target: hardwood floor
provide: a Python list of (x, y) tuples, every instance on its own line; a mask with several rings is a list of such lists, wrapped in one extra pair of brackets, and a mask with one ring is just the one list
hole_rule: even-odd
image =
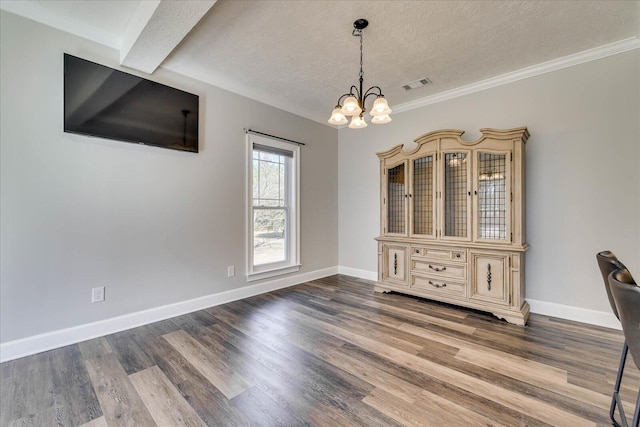
[[(0, 382), (0, 426), (212, 426), (243, 425), (480, 426), (609, 426), (608, 409), (623, 340), (621, 332), (532, 314), (527, 328), (515, 326), (485, 314), (395, 294), (375, 294), (371, 282), (338, 275), (201, 311), (2, 364)], [(640, 374), (629, 356), (621, 393), (628, 413), (633, 413)]]

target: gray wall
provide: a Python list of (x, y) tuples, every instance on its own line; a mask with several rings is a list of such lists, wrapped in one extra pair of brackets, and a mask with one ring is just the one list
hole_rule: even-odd
[[(337, 266), (337, 130), (176, 74), (161, 69), (148, 78), (200, 95), (201, 152), (195, 154), (63, 133), (63, 52), (117, 68), (119, 52), (2, 11), (0, 40), (1, 144), (0, 337), (4, 342), (212, 294), (245, 286), (245, 126), (307, 143), (301, 154), (301, 273)], [(91, 287), (106, 286), (106, 302), (90, 304)], [(236, 278), (226, 278), (228, 265), (236, 265)]]
[(476, 140), (480, 135), (479, 128), (508, 128), (527, 126), (532, 136), (526, 146), (527, 162), (526, 227), (530, 249), (526, 255), (526, 298), (569, 306), (606, 312), (610, 310), (594, 255), (604, 249), (613, 250), (636, 274), (640, 276), (640, 152), (639, 111), (640, 51), (635, 50), (395, 115), (392, 123), (381, 126), (370, 126), (361, 131), (339, 130), (339, 251), (340, 265), (369, 272), (376, 272), (376, 246), (373, 238), (379, 234), (379, 164), (375, 153), (403, 143), (413, 147), (413, 139), (427, 132), (446, 128), (466, 130), (465, 138)]

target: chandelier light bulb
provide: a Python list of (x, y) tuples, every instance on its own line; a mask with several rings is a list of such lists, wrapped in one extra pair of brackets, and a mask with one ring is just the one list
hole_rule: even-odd
[(391, 122), (392, 120), (388, 114), (386, 115), (380, 115), (374, 116), (372, 120), (371, 119), (371, 123), (376, 124), (385, 124)]
[(389, 108), (387, 100), (384, 97), (380, 95), (375, 100), (370, 114), (373, 116), (381, 116), (388, 115), (393, 111)]
[(334, 109), (330, 118), (328, 121), (329, 124), (336, 125), (343, 125), (347, 123), (348, 123), (348, 119), (346, 117), (341, 111), (341, 106), (337, 105)]
[(351, 122), (349, 126), (349, 128), (354, 129), (359, 129), (367, 127), (367, 123), (364, 119), (362, 114), (361, 114), (357, 116), (353, 116)]
[(355, 116), (359, 115), (362, 111), (358, 103), (358, 99), (353, 96), (349, 96), (344, 102), (341, 112), (345, 115), (350, 116)]

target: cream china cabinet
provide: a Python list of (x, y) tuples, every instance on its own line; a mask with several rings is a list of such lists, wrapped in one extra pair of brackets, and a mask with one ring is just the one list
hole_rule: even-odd
[(379, 292), (396, 291), (489, 312), (512, 323), (524, 325), (529, 317), (529, 306), (524, 297), (524, 253), (528, 247), (525, 237), (524, 204), (525, 184), (524, 180), (525, 144), (529, 136), (528, 130), (524, 127), (508, 130), (481, 129), (482, 137), (476, 141), (461, 140), (462, 130), (442, 130), (428, 133), (415, 140), (417, 148), (405, 153), (401, 145), (377, 154), (380, 160), (381, 192), (381, 234), (378, 238), (378, 280), (374, 289)]

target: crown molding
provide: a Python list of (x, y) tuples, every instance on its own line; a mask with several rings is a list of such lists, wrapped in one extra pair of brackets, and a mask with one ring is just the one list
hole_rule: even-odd
[(640, 39), (633, 37), (591, 49), (511, 72), (477, 82), (408, 102), (393, 106), (394, 114), (407, 111), (477, 92), (536, 76), (570, 67), (636, 49), (640, 49)]

